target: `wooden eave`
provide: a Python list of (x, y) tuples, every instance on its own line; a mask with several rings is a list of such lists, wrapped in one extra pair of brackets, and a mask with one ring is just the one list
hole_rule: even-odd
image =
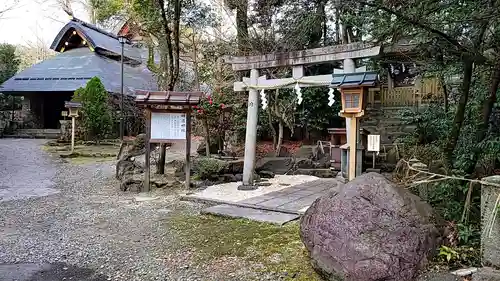
[(183, 106), (193, 106), (199, 104), (204, 93), (202, 92), (187, 92), (165, 91), (154, 91), (136, 90), (136, 97), (135, 101), (137, 105), (142, 106), (164, 105)]

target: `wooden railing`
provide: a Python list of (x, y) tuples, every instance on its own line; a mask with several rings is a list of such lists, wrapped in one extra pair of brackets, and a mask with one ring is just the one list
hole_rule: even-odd
[(417, 98), (418, 94), (415, 87), (401, 87), (395, 88), (391, 90), (386, 87), (382, 87), (380, 92), (381, 104), (384, 106), (412, 106), (417, 104)]
[(387, 85), (383, 85), (379, 88), (370, 89), (368, 96), (368, 105), (373, 105), (378, 102), (384, 107), (417, 106), (432, 98), (436, 98), (441, 94), (442, 89), (437, 78), (424, 78), (421, 82), (414, 86), (406, 87), (397, 87), (390, 89)]

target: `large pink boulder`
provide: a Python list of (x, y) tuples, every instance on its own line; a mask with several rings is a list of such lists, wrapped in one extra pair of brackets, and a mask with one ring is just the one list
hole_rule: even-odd
[(439, 232), (434, 223), (435, 219), (431, 207), (419, 198), (403, 188), (395, 185), (379, 174), (369, 173), (363, 175), (348, 183), (339, 190), (330, 193), (316, 200), (301, 219), (301, 238), (309, 252), (313, 265), (327, 280), (364, 281), (407, 281), (412, 280), (417, 276), (418, 270), (424, 266), (430, 256), (434, 254), (439, 242)]

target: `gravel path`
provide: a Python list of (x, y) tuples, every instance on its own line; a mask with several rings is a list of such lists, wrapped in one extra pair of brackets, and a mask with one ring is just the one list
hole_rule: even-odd
[(205, 276), (204, 269), (186, 265), (189, 253), (180, 254), (172, 250), (176, 240), (169, 233), (169, 223), (168, 216), (175, 212), (189, 213), (198, 211), (201, 206), (193, 203), (179, 202), (176, 193), (159, 190), (158, 200), (139, 202), (136, 194), (119, 192), (114, 178), (114, 163), (94, 163), (82, 165), (73, 165), (45, 154), (41, 149), (42, 141), (34, 140), (0, 140), (0, 185), (3, 198), (0, 202), (0, 281), (24, 280), (28, 281), (77, 280), (81, 281), (124, 280), (130, 281), (167, 280), (218, 280)]
[(36, 140), (22, 140), (0, 139), (0, 202), (5, 201), (16, 200), (31, 197), (45, 196), (58, 193), (58, 189), (53, 189), (54, 183), (52, 180), (56, 172), (55, 168), (46, 154), (41, 151), (40, 146), (46, 141)]

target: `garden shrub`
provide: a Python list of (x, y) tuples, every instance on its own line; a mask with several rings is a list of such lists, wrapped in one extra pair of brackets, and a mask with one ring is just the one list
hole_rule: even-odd
[(101, 140), (107, 137), (112, 132), (113, 122), (112, 113), (108, 103), (108, 94), (99, 78), (94, 77), (86, 84), (85, 88), (80, 88), (75, 91), (72, 100), (78, 102), (82, 102), (81, 115), (82, 123), (88, 137), (94, 140)]
[(217, 175), (223, 172), (223, 170), (227, 167), (227, 163), (224, 161), (217, 159), (207, 157), (203, 157), (198, 160), (194, 166), (194, 175), (201, 179), (209, 179), (213, 177), (213, 175)]

